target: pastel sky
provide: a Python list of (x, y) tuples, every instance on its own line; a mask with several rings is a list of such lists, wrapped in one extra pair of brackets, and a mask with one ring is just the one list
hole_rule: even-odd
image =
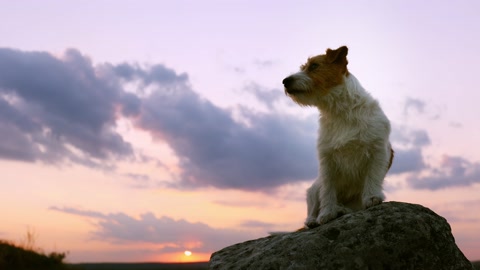
[[(480, 116), (478, 76), (480, 57), (480, 1), (242, 1), (238, 0), (178, 1), (0, 1), (0, 224), (0, 238), (21, 242), (28, 229), (37, 234), (36, 245), (47, 251), (68, 251), (67, 262), (206, 261), (212, 252), (235, 243), (265, 236), (271, 231), (298, 229), (306, 216), (305, 191), (317, 174), (315, 145), (318, 113), (315, 108), (299, 107), (284, 95), (281, 81), (312, 56), (342, 45), (349, 46), (349, 69), (381, 104), (392, 124), (391, 140), (396, 152), (394, 164), (385, 181), (386, 199), (422, 204), (447, 219), (459, 247), (470, 260), (480, 260)], [(191, 250), (192, 256), (184, 256), (184, 250)]]

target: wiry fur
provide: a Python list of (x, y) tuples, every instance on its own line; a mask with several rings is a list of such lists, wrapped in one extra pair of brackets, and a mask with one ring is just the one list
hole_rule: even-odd
[(307, 191), (307, 218), (304, 224), (309, 227), (313, 227), (326, 223), (340, 215), (353, 211), (364, 209), (381, 203), (385, 198), (382, 188), (383, 181), (393, 159), (393, 151), (389, 141), (390, 123), (377, 102), (360, 84), (358, 80), (347, 70), (347, 47), (343, 46), (335, 50), (327, 49), (326, 54), (309, 58), (306, 64), (302, 65), (300, 71), (284, 79), (285, 92), (297, 103), (301, 105), (318, 107), (321, 115), (319, 134), (317, 145), (319, 164), (319, 174), (317, 179)]

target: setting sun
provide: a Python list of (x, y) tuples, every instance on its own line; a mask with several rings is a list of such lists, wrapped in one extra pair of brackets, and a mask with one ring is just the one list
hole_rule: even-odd
[(191, 256), (192, 254), (192, 252), (187, 250), (187, 251), (184, 252), (185, 256)]

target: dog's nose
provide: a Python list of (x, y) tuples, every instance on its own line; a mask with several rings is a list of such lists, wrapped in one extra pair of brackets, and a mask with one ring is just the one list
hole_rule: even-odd
[(282, 82), (285, 88), (289, 88), (289, 87), (292, 83), (294, 79), (292, 76), (288, 76), (290, 77), (286, 77)]

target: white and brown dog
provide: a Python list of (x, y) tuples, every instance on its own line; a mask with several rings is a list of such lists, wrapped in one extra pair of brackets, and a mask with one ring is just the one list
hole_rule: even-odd
[(367, 208), (381, 203), (385, 198), (382, 188), (384, 178), (391, 165), (394, 153), (389, 142), (390, 123), (376, 100), (361, 86), (359, 82), (347, 69), (347, 58), (348, 48), (344, 46), (335, 50), (327, 49), (325, 54), (312, 57), (301, 67), (299, 72), (287, 77), (283, 81), (286, 94), (301, 106), (316, 106), (321, 113), (319, 135), (317, 145), (320, 168), (318, 178), (307, 191), (307, 207), (308, 215), (304, 225), (310, 228), (326, 223), (343, 214)]

